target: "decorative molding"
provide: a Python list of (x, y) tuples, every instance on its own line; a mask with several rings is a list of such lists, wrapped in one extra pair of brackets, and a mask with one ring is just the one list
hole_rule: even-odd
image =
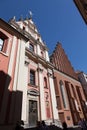
[(53, 78), (53, 73), (52, 75), (49, 71), (47, 74), (49, 78), (50, 77)]
[(41, 64), (39, 62), (38, 66), (37, 71), (42, 73), (43, 72), (43, 68)]
[(43, 71), (43, 69), (41, 68), (37, 68), (37, 71), (42, 73)]
[(28, 66), (30, 62), (28, 58), (29, 57), (25, 57), (25, 65)]
[(39, 91), (31, 89), (32, 90), (28, 90), (27, 93), (28, 94), (36, 96), (39, 96), (40, 95)]
[(53, 73), (51, 69), (48, 69), (48, 74), (47, 72), (48, 77), (54, 78), (53, 77)]

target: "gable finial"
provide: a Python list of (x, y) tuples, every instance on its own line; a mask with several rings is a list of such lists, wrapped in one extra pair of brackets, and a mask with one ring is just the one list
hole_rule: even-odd
[(13, 19), (13, 21), (16, 21), (16, 16), (14, 16)]
[(33, 15), (31, 10), (30, 12), (29, 10), (29, 15), (31, 20), (32, 19), (32, 15)]

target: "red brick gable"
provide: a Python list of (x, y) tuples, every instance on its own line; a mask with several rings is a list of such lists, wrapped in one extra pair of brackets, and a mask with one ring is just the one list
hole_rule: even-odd
[(63, 49), (61, 44), (59, 42), (56, 46), (56, 47), (53, 53), (50, 58), (51, 61), (54, 65), (56, 69), (76, 79), (77, 79), (76, 73), (75, 72), (66, 54), (65, 53), (64, 49)]

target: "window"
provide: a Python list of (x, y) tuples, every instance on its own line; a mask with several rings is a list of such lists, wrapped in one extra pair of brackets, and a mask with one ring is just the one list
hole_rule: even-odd
[(67, 100), (66, 92), (62, 81), (60, 81), (60, 89), (62, 97), (64, 108), (67, 108), (68, 107)]
[(57, 106), (58, 110), (61, 110), (62, 109), (60, 96), (56, 96)]
[(2, 51), (3, 50), (4, 40), (0, 38), (0, 51)]
[(47, 79), (48, 78), (44, 77), (44, 87), (47, 88)]
[(25, 27), (23, 25), (23, 30), (25, 30)]
[(71, 83), (71, 86), (74, 98), (76, 98), (76, 93), (73, 85)]
[(29, 50), (32, 52), (34, 52), (34, 47), (30, 42), (29, 46)]
[(35, 85), (35, 71), (31, 70), (30, 71), (30, 83), (31, 85)]
[(6, 53), (7, 47), (8, 41), (7, 43), (8, 39), (1, 31), (0, 33), (0, 51), (1, 51), (5, 53)]

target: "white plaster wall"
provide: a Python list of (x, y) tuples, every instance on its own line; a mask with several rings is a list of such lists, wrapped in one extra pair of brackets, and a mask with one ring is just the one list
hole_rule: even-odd
[(14, 77), (13, 90), (14, 91), (18, 90), (17, 89), (17, 85), (18, 77), (18, 72), (19, 64), (20, 52), (20, 40), (18, 40), (18, 48), (16, 61), (15, 72)]
[[(12, 47), (11, 51), (9, 64), (8, 69), (8, 73), (11, 77), (12, 74), (13, 66), (14, 61), (14, 57), (16, 49), (17, 42), (17, 38), (14, 36), (13, 38)], [(10, 89), (10, 86), (9, 87)]]
[(23, 25), (24, 24), (20, 23), (20, 28), (23, 29)]
[(37, 47), (37, 53), (40, 57), (41, 55), (40, 50), (40, 46), (38, 44)]
[(28, 48), (29, 48), (29, 42), (27, 42), (25, 46)]
[(20, 91), (24, 89), (22, 89), (23, 83), (24, 79), (23, 81), (24, 76), (23, 78), (24, 71), (24, 67), (25, 55), (25, 45), (24, 41), (21, 41), (20, 44), (19, 57), (18, 61), (19, 59), (18, 67), (18, 79), (17, 86), (17, 90), (21, 90)]
[(22, 109), (22, 120), (26, 121), (27, 119), (27, 84), (28, 78), (27, 80), (28, 76), (28, 66), (24, 66), (24, 81), (23, 92), (23, 96)]
[(17, 79), (17, 83), (16, 87), (17, 85), (17, 90), (23, 92), (22, 103), (22, 115), (21, 116), (22, 120), (24, 120), (25, 122), (26, 118), (26, 108), (27, 104), (26, 106), (27, 96), (27, 80), (28, 68), (24, 65), (25, 59), (25, 43), (22, 39), (20, 42), (20, 45), (19, 55), (18, 62), (18, 68), (17, 77), (18, 75)]
[(46, 61), (49, 61), (49, 57), (47, 49), (45, 52), (46, 54)]

